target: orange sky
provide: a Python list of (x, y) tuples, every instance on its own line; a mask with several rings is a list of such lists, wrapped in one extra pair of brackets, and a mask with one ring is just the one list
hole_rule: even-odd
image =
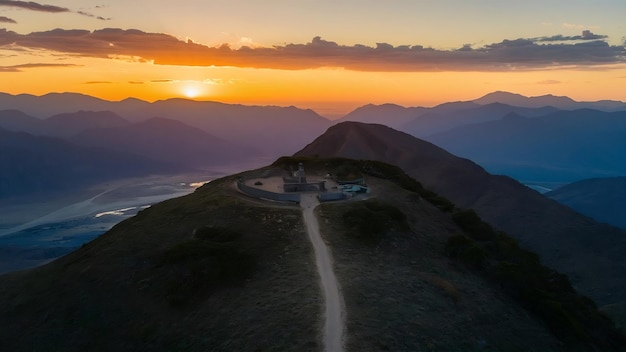
[[(39, 95), (51, 92), (77, 92), (112, 100), (134, 97), (150, 101), (178, 97), (246, 104), (294, 105), (315, 110), (325, 116), (337, 117), (367, 103), (394, 103), (406, 106), (430, 106), (447, 101), (474, 99), (492, 91), (501, 90), (532, 96), (547, 94), (566, 95), (581, 101), (609, 99), (626, 101), (626, 51), (624, 47), (625, 26), (619, 15), (626, 7), (619, 1), (603, 0), (601, 4), (585, 5), (581, 2), (566, 2), (568, 11), (554, 4), (544, 7), (544, 14), (538, 14), (532, 5), (516, 5), (516, 17), (509, 14), (510, 8), (505, 6), (490, 7), (491, 12), (479, 11), (488, 4), (481, 0), (465, 12), (471, 18), (459, 17), (441, 4), (464, 6), (464, 2), (398, 1), (393, 10), (372, 1), (369, 8), (357, 10), (341, 1), (326, 9), (321, 5), (332, 3), (303, 1), (298, 4), (269, 0), (267, 9), (252, 1), (189, 2), (187, 7), (154, 4), (138, 16), (141, 0), (130, 5), (113, 0), (107, 5), (67, 0), (42, 3), (14, 1), (0, 3), (0, 91), (15, 94), (27, 93)], [(199, 15), (201, 9), (211, 11), (213, 22)], [(229, 45), (221, 47), (220, 39)]]

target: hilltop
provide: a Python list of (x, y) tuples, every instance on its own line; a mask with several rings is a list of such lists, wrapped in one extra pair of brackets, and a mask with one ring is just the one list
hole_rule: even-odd
[(457, 157), (430, 143), (381, 125), (348, 122), (336, 125), (295, 155), (301, 156), (338, 157), (382, 161), (399, 166), (409, 175), (426, 187), (449, 199), (459, 207), (474, 209), (479, 216), (497, 229), (505, 231), (518, 240), (522, 246), (539, 254), (544, 263), (568, 275), (577, 289), (591, 297), (601, 305), (626, 301), (626, 287), (623, 282), (626, 272), (626, 260), (623, 255), (626, 250), (626, 231), (595, 221), (549, 199), (508, 177), (491, 175), (472, 161)]
[[(575, 294), (565, 278), (542, 266), (504, 234), (496, 233), (476, 217), (425, 188), (396, 167), (379, 162), (338, 159), (303, 159), (283, 158), (268, 167), (222, 178), (203, 186), (190, 195), (160, 203), (123, 222), (104, 235), (59, 260), (37, 269), (0, 276), (0, 326), (0, 348), (28, 352), (41, 346), (58, 350), (319, 350), (322, 302), (311, 246), (307, 239), (300, 206), (254, 199), (235, 190), (236, 179), (286, 175), (296, 163), (305, 162), (309, 175), (355, 174), (364, 176), (371, 192), (359, 200), (322, 204), (316, 209), (323, 236), (335, 259), (335, 267), (346, 305), (347, 332), (343, 342), (347, 350), (531, 350), (554, 351), (581, 349), (621, 350), (624, 340), (589, 301)], [(491, 271), (506, 260), (523, 270), (512, 276)], [(540, 288), (545, 297), (514, 294)], [(505, 258), (491, 247), (506, 248)], [(523, 281), (526, 291), (515, 288)], [(473, 226), (478, 225), (482, 232), (477, 234)]]

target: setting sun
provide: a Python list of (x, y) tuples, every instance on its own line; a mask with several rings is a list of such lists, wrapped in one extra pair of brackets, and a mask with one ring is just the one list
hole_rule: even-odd
[(191, 98), (195, 98), (199, 96), (200, 95), (200, 91), (197, 87), (193, 86), (188, 86), (184, 88), (183, 93), (186, 97)]

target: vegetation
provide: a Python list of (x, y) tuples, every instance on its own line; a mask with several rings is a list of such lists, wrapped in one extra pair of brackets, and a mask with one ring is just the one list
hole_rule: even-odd
[(402, 211), (390, 204), (371, 199), (353, 204), (340, 215), (347, 230), (347, 235), (360, 240), (366, 243), (377, 244), (384, 236), (387, 232), (395, 230), (400, 231), (408, 231), (410, 228), (405, 215)]
[(566, 276), (542, 265), (537, 255), (521, 248), (515, 240), (504, 233), (495, 231), (490, 225), (482, 221), (473, 210), (461, 210), (452, 215), (454, 220), (466, 233), (449, 237), (446, 248), (448, 255), (461, 261), (500, 284), (506, 293), (514, 298), (525, 308), (543, 320), (553, 333), (571, 349), (589, 350), (593, 347), (603, 350), (620, 350), (626, 346), (626, 338), (616, 330), (611, 320), (599, 312), (593, 301), (576, 293)]
[(157, 256), (157, 266), (167, 266), (168, 270), (165, 274), (165, 297), (172, 306), (182, 307), (194, 302), (214, 289), (227, 285), (235, 285), (240, 284), (253, 273), (256, 266), (256, 257), (250, 252), (240, 248), (240, 244), (235, 241), (243, 234), (224, 228), (206, 228), (196, 231), (196, 238), (178, 244), (164, 251)]

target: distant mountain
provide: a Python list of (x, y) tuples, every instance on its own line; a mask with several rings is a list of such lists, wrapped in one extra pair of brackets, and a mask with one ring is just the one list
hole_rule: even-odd
[(425, 137), (429, 141), (457, 155), (471, 159), (494, 173), (509, 175), (519, 180), (534, 181), (552, 181), (569, 182), (587, 178), (626, 175), (626, 111), (610, 113), (587, 109), (571, 111), (557, 111), (547, 115), (534, 118), (528, 118), (512, 112), (500, 120), (458, 127), (449, 131)]
[(384, 126), (355, 123), (342, 123), (332, 127), (325, 133), (295, 155), (304, 156), (337, 157), (378, 160), (398, 165), (419, 182), (462, 207), (475, 209), (480, 216), (495, 227), (505, 231), (519, 240), (522, 245), (538, 253), (546, 264), (567, 274), (581, 292), (592, 297), (600, 304), (626, 301), (626, 287), (623, 282), (626, 272), (626, 231), (608, 225), (600, 224), (528, 188), (508, 177), (491, 175), (474, 163), (466, 159), (459, 158), (432, 144)]
[(46, 195), (72, 190), (99, 182), (120, 178), (128, 177), (143, 176), (155, 173), (173, 172), (172, 166), (128, 154), (78, 146), (55, 138), (34, 136), (21, 132), (12, 132), (0, 129), (0, 199), (18, 196), (35, 194)]
[(478, 104), (485, 105), (495, 103), (502, 103), (518, 107), (539, 108), (548, 106), (560, 109), (571, 110), (587, 108), (605, 111), (615, 111), (626, 110), (626, 103), (618, 101), (605, 100), (593, 102), (578, 102), (568, 97), (562, 96), (547, 95), (532, 97), (528, 97), (518, 94), (500, 91), (496, 91), (486, 95), (473, 101)]
[(349, 121), (368, 123), (378, 123), (387, 125), (393, 128), (398, 128), (429, 110), (426, 108), (411, 108), (404, 107), (394, 104), (389, 104), (377, 105), (369, 104), (358, 108), (336, 121), (337, 123)]
[(70, 141), (80, 145), (112, 150), (137, 155), (161, 162), (184, 167), (200, 167), (231, 162), (259, 156), (259, 152), (251, 148), (217, 138), (197, 128), (191, 127), (181, 122), (162, 118), (152, 118), (142, 122), (118, 127), (89, 129), (71, 138)]
[(251, 147), (261, 150), (270, 155), (277, 156), (289, 154), (302, 147), (329, 127), (333, 123), (311, 110), (305, 110), (294, 107), (260, 106), (250, 106), (204, 101), (197, 101), (182, 99), (172, 99), (157, 101), (152, 103), (130, 98), (117, 102), (103, 100), (79, 94), (69, 93), (53, 93), (42, 96), (24, 95), (11, 95), (0, 92), (0, 109), (16, 109), (34, 117), (45, 118), (52, 115), (82, 110), (89, 111), (110, 111), (132, 122), (139, 122), (155, 117), (161, 117), (179, 121), (193, 127), (197, 127), (214, 136), (229, 141), (246, 144)]
[[(53, 351), (126, 350), (252, 351), (256, 350), (301, 351), (323, 351), (325, 297), (320, 284), (313, 247), (307, 233), (310, 223), (300, 206), (253, 199), (231, 188), (238, 179), (272, 175), (279, 179), (302, 159), (282, 158), (271, 166), (213, 181), (189, 195), (156, 204), (121, 223), (102, 236), (54, 262), (35, 269), (0, 276), (0, 346), (9, 351), (34, 351), (42, 346)], [(479, 219), (467, 212), (446, 213), (420, 196), (429, 193), (396, 167), (369, 161), (306, 159), (307, 175), (337, 174), (342, 169), (365, 174), (374, 191), (371, 198), (322, 204), (315, 209), (324, 246), (332, 250), (334, 269), (341, 288), (342, 302), (339, 307), (346, 327), (342, 341), (347, 351), (418, 351), (424, 349), (440, 351), (557, 351), (584, 350), (621, 351), (626, 340), (589, 300), (579, 296), (563, 276), (541, 265), (534, 254), (521, 250), (507, 235), (497, 234)], [(476, 240), (471, 228), (459, 220), (459, 214), (470, 214), (471, 221), (479, 223), (491, 240)], [(466, 262), (466, 257), (481, 259), (484, 269)], [(486, 270), (503, 267), (492, 275)]]
[(446, 111), (436, 107), (429, 112), (422, 115), (400, 126), (399, 130), (406, 132), (419, 138), (423, 138), (430, 135), (443, 132), (457, 127), (462, 126), (489, 121), (497, 120), (511, 113), (523, 115), (529, 117), (541, 116), (558, 110), (552, 107), (532, 108), (528, 108), (518, 107), (501, 103), (492, 103), (482, 106), (473, 106), (459, 110)]
[(46, 135), (46, 129), (45, 124), (42, 120), (26, 114), (18, 110), (11, 109), (9, 110), (4, 110), (0, 111), (0, 128), (8, 131), (21, 132), (25, 132), (37, 135)]
[(18, 110), (4, 110), (0, 112), (0, 128), (11, 131), (24, 132), (34, 135), (56, 137), (70, 137), (88, 129), (97, 128), (117, 127), (130, 124), (129, 122), (111, 111), (82, 111), (58, 114), (45, 119), (36, 118), (26, 114)]
[(86, 95), (77, 93), (51, 93), (40, 96), (25, 94), (13, 95), (0, 92), (0, 109), (12, 109), (19, 110), (29, 115), (42, 119), (55, 115), (63, 113), (74, 112), (82, 110), (87, 111), (106, 111), (112, 102)]
[(52, 116), (44, 120), (47, 130), (47, 135), (51, 136), (66, 137), (70, 137), (86, 130), (97, 128), (114, 128), (128, 125), (129, 122), (115, 113), (108, 111), (81, 111), (71, 113), (64, 113)]
[(600, 222), (603, 222), (626, 229), (626, 177), (615, 177), (613, 178), (600, 178), (583, 180), (569, 184), (547, 193), (544, 195), (565, 205)]

